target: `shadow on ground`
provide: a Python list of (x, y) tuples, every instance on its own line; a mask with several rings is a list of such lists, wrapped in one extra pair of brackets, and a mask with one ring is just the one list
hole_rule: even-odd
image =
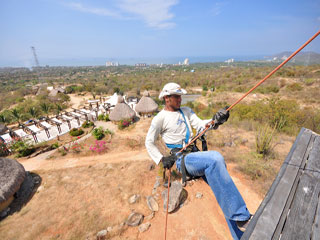
[(24, 181), (21, 185), (20, 189), (14, 194), (14, 199), (10, 205), (6, 209), (1, 212), (0, 217), (0, 221), (4, 219), (8, 216), (12, 215), (16, 212), (19, 212), (32, 198), (37, 191), (38, 188), (41, 184), (42, 179), (38, 174), (31, 172), (26, 172), (26, 176)]

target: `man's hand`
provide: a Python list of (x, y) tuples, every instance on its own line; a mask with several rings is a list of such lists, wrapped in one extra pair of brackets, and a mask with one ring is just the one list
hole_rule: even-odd
[(161, 162), (162, 160), (163, 166), (166, 169), (170, 169), (174, 164), (177, 159), (177, 158), (176, 154), (171, 154), (173, 155), (170, 155), (166, 157), (162, 157)]
[(214, 120), (215, 124), (214, 130), (215, 129), (217, 129), (219, 125), (221, 125), (228, 120), (229, 116), (229, 111), (227, 111), (228, 107), (227, 105), (225, 108), (221, 109), (213, 116), (212, 120)]

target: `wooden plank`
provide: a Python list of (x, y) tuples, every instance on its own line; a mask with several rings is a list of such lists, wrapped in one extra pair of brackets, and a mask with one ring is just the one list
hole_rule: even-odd
[(306, 166), (306, 170), (313, 172), (319, 172), (320, 168), (320, 135), (316, 135), (315, 141), (314, 142), (314, 146), (311, 152)]
[(279, 239), (283, 229), (283, 227), (286, 221), (288, 213), (292, 203), (293, 199), (295, 195), (299, 180), (301, 176), (303, 168), (304, 169), (311, 150), (312, 150), (314, 143), (315, 137), (316, 137), (313, 133), (312, 135), (304, 157), (300, 167), (301, 168), (298, 173), (296, 177), (287, 201), (283, 212), (281, 216), (276, 229), (272, 237), (272, 240), (277, 240)]
[(316, 210), (318, 203), (318, 198), (320, 191), (320, 173), (315, 173), (306, 172), (301, 176), (301, 180), (298, 186), (297, 192), (282, 232), (281, 240), (304, 239), (311, 239), (313, 222), (314, 222)]
[(271, 239), (276, 227), (280, 217), (286, 201), (298, 171), (298, 167), (287, 164), (290, 164), (299, 165), (299, 158), (300, 160), (300, 165), (309, 142), (311, 137), (311, 132), (306, 129), (302, 128), (286, 159), (279, 172), (269, 191), (256, 212), (247, 229), (243, 235), (241, 239)]
[(313, 224), (313, 230), (311, 239), (314, 240), (320, 239), (320, 198), (318, 199), (318, 203), (317, 210), (315, 220)]
[(298, 186), (296, 195), (294, 200), (289, 214), (285, 225), (283, 230), (281, 239), (311, 239), (315, 216), (316, 215), (319, 198), (320, 190), (320, 136), (317, 136), (315, 139), (305, 170), (301, 177), (301, 180)]

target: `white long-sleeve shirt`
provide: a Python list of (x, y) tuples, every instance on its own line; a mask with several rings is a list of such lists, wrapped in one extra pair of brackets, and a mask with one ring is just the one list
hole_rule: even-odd
[(187, 130), (186, 125), (187, 124), (189, 129), (190, 135), (188, 141), (190, 141), (192, 137), (192, 130), (191, 126), (198, 131), (205, 128), (205, 126), (210, 120), (201, 120), (190, 108), (186, 107), (181, 107), (181, 109), (184, 114), (186, 120), (186, 124), (180, 111), (171, 111), (163, 110), (158, 113), (153, 119), (150, 127), (147, 134), (145, 145), (150, 156), (157, 165), (163, 156), (160, 152), (155, 143), (159, 135), (161, 135), (163, 141), (167, 144), (177, 144), (184, 145), (186, 137)]

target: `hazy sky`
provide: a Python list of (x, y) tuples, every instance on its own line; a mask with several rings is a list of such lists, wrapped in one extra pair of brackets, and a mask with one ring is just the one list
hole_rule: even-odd
[[(231, 0), (223, 1), (193, 0), (69, 0), (0, 0), (0, 66), (9, 66), (13, 64), (23, 66), (35, 65), (30, 47), (35, 46), (41, 66), (45, 64), (46, 59), (57, 58), (95, 58), (99, 57), (110, 58), (163, 57), (190, 56), (270, 55), (284, 51), (294, 51), (320, 29), (320, 0)], [(320, 53), (320, 35), (304, 51), (315, 51)]]

